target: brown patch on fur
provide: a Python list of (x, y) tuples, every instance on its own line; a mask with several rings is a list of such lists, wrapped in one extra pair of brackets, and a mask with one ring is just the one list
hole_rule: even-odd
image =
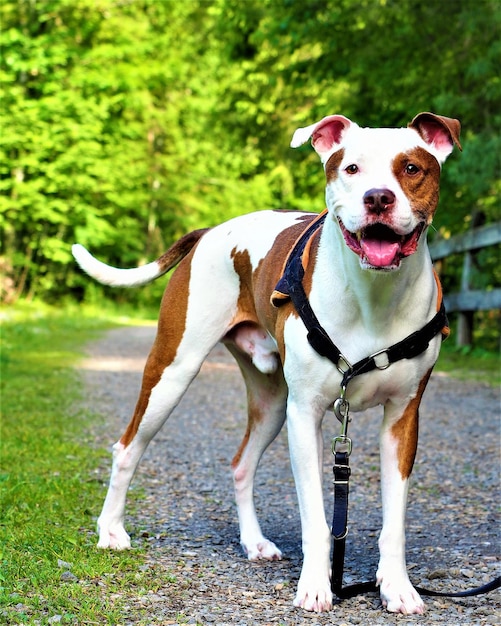
[(344, 156), (345, 151), (344, 148), (332, 154), (329, 158), (325, 166), (325, 171), (327, 183), (334, 181), (338, 175), (339, 167)]
[(315, 265), (315, 260), (317, 256), (319, 243), (320, 239), (321, 229), (314, 234), (314, 235), (308, 243), (308, 261), (305, 269), (305, 273), (303, 281), (303, 286), (307, 295), (308, 297), (311, 291), (313, 273)]
[[(277, 341), (280, 358), (283, 362), (285, 351), (283, 339), (283, 332), (286, 319), (291, 315), (298, 315), (291, 303), (287, 303), (278, 309), (272, 306), (270, 302), (271, 295), (282, 274), (285, 262), (292, 247), (304, 230), (314, 220), (318, 217), (315, 213), (310, 215), (298, 215), (298, 222), (287, 228), (278, 235), (273, 245), (267, 254), (259, 263), (258, 267), (253, 269), (248, 251), (238, 251), (234, 249), (231, 254), (235, 269), (240, 279), (240, 291), (236, 312), (231, 324), (232, 328), (243, 323), (256, 324), (270, 333)], [(309, 284), (304, 284), (309, 293), (311, 284), (311, 269), (307, 273)], [(231, 339), (231, 330), (227, 337)]]
[(248, 250), (238, 251), (234, 248), (231, 253), (235, 270), (240, 279), (240, 291), (237, 303), (237, 311), (232, 323), (232, 327), (243, 322), (250, 322), (259, 323), (255, 307), (254, 299), (253, 270)]
[(251, 429), (251, 425), (254, 421), (251, 417), (251, 409), (249, 406), (248, 413), (248, 421), (245, 434), (243, 439), (236, 453), (231, 462), (231, 467), (233, 470), (237, 467), (246, 448), (250, 437)]
[(143, 375), (141, 391), (132, 418), (120, 441), (126, 448), (136, 435), (149, 401), (152, 389), (157, 385), (165, 368), (173, 362), (185, 330), (185, 326), (188, 302), (188, 289), (190, 277), (192, 252), (187, 258), (183, 260), (172, 276), (163, 295), (156, 338), (147, 360)]
[(253, 431), (259, 423), (266, 419), (269, 410), (275, 405), (277, 398), (283, 394), (285, 399), (286, 384), (283, 377), (283, 372), (280, 367), (274, 373), (265, 374), (256, 369), (249, 355), (234, 344), (230, 343), (226, 346), (236, 359), (246, 384), (248, 415), (246, 432), (237, 452), (234, 457), (231, 464), (232, 468), (236, 470), (244, 454)]
[(167, 272), (180, 262), (191, 250), (195, 246), (205, 233), (209, 231), (209, 228), (194, 230), (193, 231), (185, 235), (175, 242), (157, 261), (163, 273)]
[[(232, 469), (235, 469), (239, 464), (249, 441), (251, 433), (256, 425), (266, 417), (259, 405), (260, 405), (261, 398), (257, 398), (252, 395), (250, 386), (246, 384), (247, 390), (247, 406), (248, 416), (247, 425), (245, 434), (235, 455), (232, 460), (231, 465)], [(245, 367), (241, 367), (241, 371), (247, 384), (246, 374), (247, 374)], [(274, 379), (273, 374), (269, 379)]]
[[(419, 219), (427, 224), (431, 223), (434, 214), (439, 200), (439, 190), (440, 166), (436, 158), (423, 148), (417, 147), (407, 152), (397, 155), (393, 161), (392, 168), (394, 174), (411, 204), (412, 210), (418, 215)], [(407, 173), (406, 168), (410, 164), (416, 165), (420, 170), (413, 175)]]
[[(242, 360), (241, 354), (237, 360), (246, 383), (247, 393), (248, 417), (246, 431), (243, 439), (230, 465), (234, 471), (237, 468), (248, 445), (249, 440), (253, 431), (259, 423), (266, 419), (268, 407), (268, 401), (272, 401), (284, 386), (282, 371), (278, 371), (272, 374), (265, 374), (258, 372), (246, 357)], [(234, 350), (230, 351), (234, 354)]]
[(261, 324), (274, 336), (277, 342), (282, 363), (285, 353), (283, 338), (283, 332), (286, 319), (291, 315), (298, 315), (291, 303), (285, 304), (278, 309), (272, 306), (270, 300), (271, 295), (282, 274), (285, 262), (292, 247), (304, 230), (317, 217), (316, 213), (304, 217), (294, 225), (287, 228), (278, 235), (273, 245), (254, 273), (253, 278), (255, 286), (255, 309)]
[(422, 397), (432, 371), (431, 368), (420, 382), (416, 396), (408, 404), (402, 416), (393, 426), (391, 430), (392, 434), (398, 441), (398, 447), (397, 451), (399, 471), (405, 480), (410, 476), (413, 466), (417, 447), (418, 437), (419, 407)]

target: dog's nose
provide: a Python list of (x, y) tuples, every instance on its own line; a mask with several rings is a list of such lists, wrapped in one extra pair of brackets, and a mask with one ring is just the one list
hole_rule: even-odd
[(365, 206), (368, 210), (379, 214), (394, 208), (396, 198), (394, 193), (388, 189), (372, 189), (365, 193), (363, 200)]

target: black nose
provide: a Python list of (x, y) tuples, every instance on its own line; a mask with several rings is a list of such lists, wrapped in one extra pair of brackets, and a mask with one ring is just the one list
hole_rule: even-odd
[(363, 200), (365, 206), (370, 212), (381, 213), (390, 210), (394, 208), (396, 199), (394, 193), (388, 189), (372, 189), (365, 193)]

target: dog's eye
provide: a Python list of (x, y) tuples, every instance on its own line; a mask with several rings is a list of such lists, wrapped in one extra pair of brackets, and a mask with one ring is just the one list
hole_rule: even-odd
[(359, 170), (358, 166), (355, 164), (349, 164), (345, 169), (345, 171), (349, 174), (356, 174)]
[(420, 168), (414, 164), (410, 163), (405, 167), (405, 171), (408, 175), (412, 176), (417, 174), (420, 170)]

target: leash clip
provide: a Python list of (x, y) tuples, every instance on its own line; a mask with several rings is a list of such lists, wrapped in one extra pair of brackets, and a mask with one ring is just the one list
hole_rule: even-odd
[(339, 436), (333, 438), (331, 448), (334, 455), (340, 452), (346, 453), (347, 456), (350, 456), (352, 449), (352, 440), (347, 436), (348, 424), (351, 420), (349, 416), (349, 402), (345, 399), (346, 391), (346, 386), (342, 384), (340, 397), (336, 399), (333, 406), (333, 410), (336, 417), (341, 423), (341, 432)]
[(338, 453), (344, 453), (348, 456), (350, 456), (352, 451), (352, 440), (346, 436), (340, 435), (332, 439), (332, 454), (335, 455)]

